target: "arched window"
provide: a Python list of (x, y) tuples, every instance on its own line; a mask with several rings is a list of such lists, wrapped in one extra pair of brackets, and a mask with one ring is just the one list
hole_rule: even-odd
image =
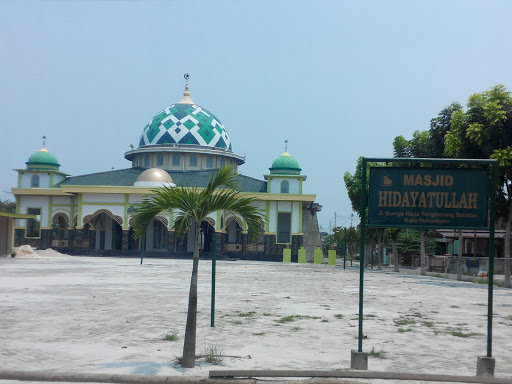
[(40, 185), (40, 180), (39, 175), (33, 175), (31, 178), (31, 187), (36, 188), (38, 188)]
[(280, 190), (281, 188), (281, 193), (289, 193), (289, 182), (287, 180), (283, 180), (281, 183)]

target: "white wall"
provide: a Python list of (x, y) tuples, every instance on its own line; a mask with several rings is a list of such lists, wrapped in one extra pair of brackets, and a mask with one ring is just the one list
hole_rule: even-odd
[(106, 194), (88, 193), (84, 193), (82, 196), (82, 202), (88, 202), (111, 203), (123, 203), (125, 202), (125, 198), (123, 194)]
[(281, 182), (284, 180), (288, 180), (289, 184), (289, 194), (299, 194), (300, 188), (299, 181), (298, 179), (290, 178), (273, 178), (270, 182), (270, 193), (281, 193)]
[(271, 232), (277, 232), (277, 202), (273, 201), (269, 201), (269, 215), (268, 219), (269, 223), (269, 227), (268, 231)]
[[(28, 196), (24, 195), (20, 197), (20, 202), (19, 213), (26, 214), (28, 208), (41, 208), (41, 227), (48, 227), (48, 220), (49, 214), (48, 210), (49, 206), (49, 196)], [(26, 227), (26, 219), (17, 219), (16, 226), (21, 227)]]
[(31, 188), (31, 179), (33, 175), (39, 175), (39, 181), (40, 179), (39, 186), (41, 188), (48, 188), (50, 187), (49, 182), (50, 182), (50, 178), (48, 173), (44, 173), (34, 172), (33, 173), (29, 172), (30, 173), (23, 173), (21, 177), (21, 188)]

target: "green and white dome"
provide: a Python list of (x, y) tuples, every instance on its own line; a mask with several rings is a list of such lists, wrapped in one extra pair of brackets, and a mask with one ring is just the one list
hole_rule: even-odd
[(32, 155), (30, 157), (26, 163), (27, 165), (27, 169), (34, 170), (59, 170), (60, 165), (57, 160), (56, 157), (49, 152), (44, 148), (43, 148), (38, 151)]
[(271, 168), (269, 168), (271, 174), (283, 174), (296, 175), (300, 175), (301, 167), (300, 169), (299, 164), (289, 153), (285, 152), (275, 160), (272, 164)]
[(187, 83), (183, 99), (179, 103), (173, 104), (163, 110), (153, 117), (150, 122), (146, 125), (141, 136), (139, 144), (139, 148), (150, 145), (165, 145), (182, 144), (215, 147), (232, 151), (231, 141), (228, 134), (220, 120), (207, 110), (194, 103), (190, 97)]

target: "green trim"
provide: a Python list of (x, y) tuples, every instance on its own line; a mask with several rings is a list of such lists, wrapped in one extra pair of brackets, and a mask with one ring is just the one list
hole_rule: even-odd
[(217, 218), (215, 228), (216, 232), (218, 230), (222, 230), (221, 225), (222, 217), (221, 212), (219, 209), (217, 212)]
[(303, 188), (303, 179), (300, 179), (299, 182), (299, 194), (302, 194)]
[(18, 219), (31, 219), (29, 218), (35, 219), (36, 217), (36, 215), (23, 214), (15, 213), (0, 212), (0, 216), (4, 217), (8, 217)]
[(270, 214), (270, 201), (267, 201), (266, 204), (266, 232), (269, 232)]
[(21, 188), (21, 178), (23, 173), (22, 172), (18, 172), (18, 183), (17, 188)]
[(128, 224), (128, 227), (126, 228), (129, 228), (128, 215), (127, 210), (129, 207), (129, 194), (125, 194), (124, 211), (124, 215), (123, 224)]
[(79, 193), (78, 196), (78, 203), (77, 220), (77, 225), (82, 225), (82, 193)]
[(274, 177), (269, 177), (267, 181), (267, 193), (271, 193), (271, 182), (273, 178)]
[(52, 187), (54, 186), (54, 173), (49, 173), (49, 186)]
[(248, 232), (246, 231), (248, 231), (247, 226), (247, 225), (246, 221), (242, 218), (242, 231)]
[(49, 196), (48, 213), (48, 219), (47, 224), (48, 222), (48, 227), (52, 227), (52, 220), (53, 202), (53, 196)]
[(301, 233), (303, 233), (303, 224), (302, 222), (303, 208), (302, 204), (299, 204), (299, 224), (298, 228)]
[(73, 229), (74, 219), (74, 207), (75, 209), (74, 202), (74, 198), (73, 196), (70, 200), (70, 212), (69, 227), (68, 229)]
[(16, 206), (15, 211), (18, 214), (20, 214), (20, 197), (17, 195), (15, 195)]

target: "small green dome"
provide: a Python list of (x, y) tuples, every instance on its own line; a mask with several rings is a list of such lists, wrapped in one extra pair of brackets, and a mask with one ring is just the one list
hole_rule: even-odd
[(36, 170), (59, 170), (60, 165), (54, 155), (53, 155), (44, 148), (31, 155), (27, 162), (27, 169)]
[(272, 164), (271, 168), (269, 168), (271, 174), (283, 174), (300, 175), (301, 168), (299, 167), (299, 163), (289, 154), (286, 152), (275, 160)]

